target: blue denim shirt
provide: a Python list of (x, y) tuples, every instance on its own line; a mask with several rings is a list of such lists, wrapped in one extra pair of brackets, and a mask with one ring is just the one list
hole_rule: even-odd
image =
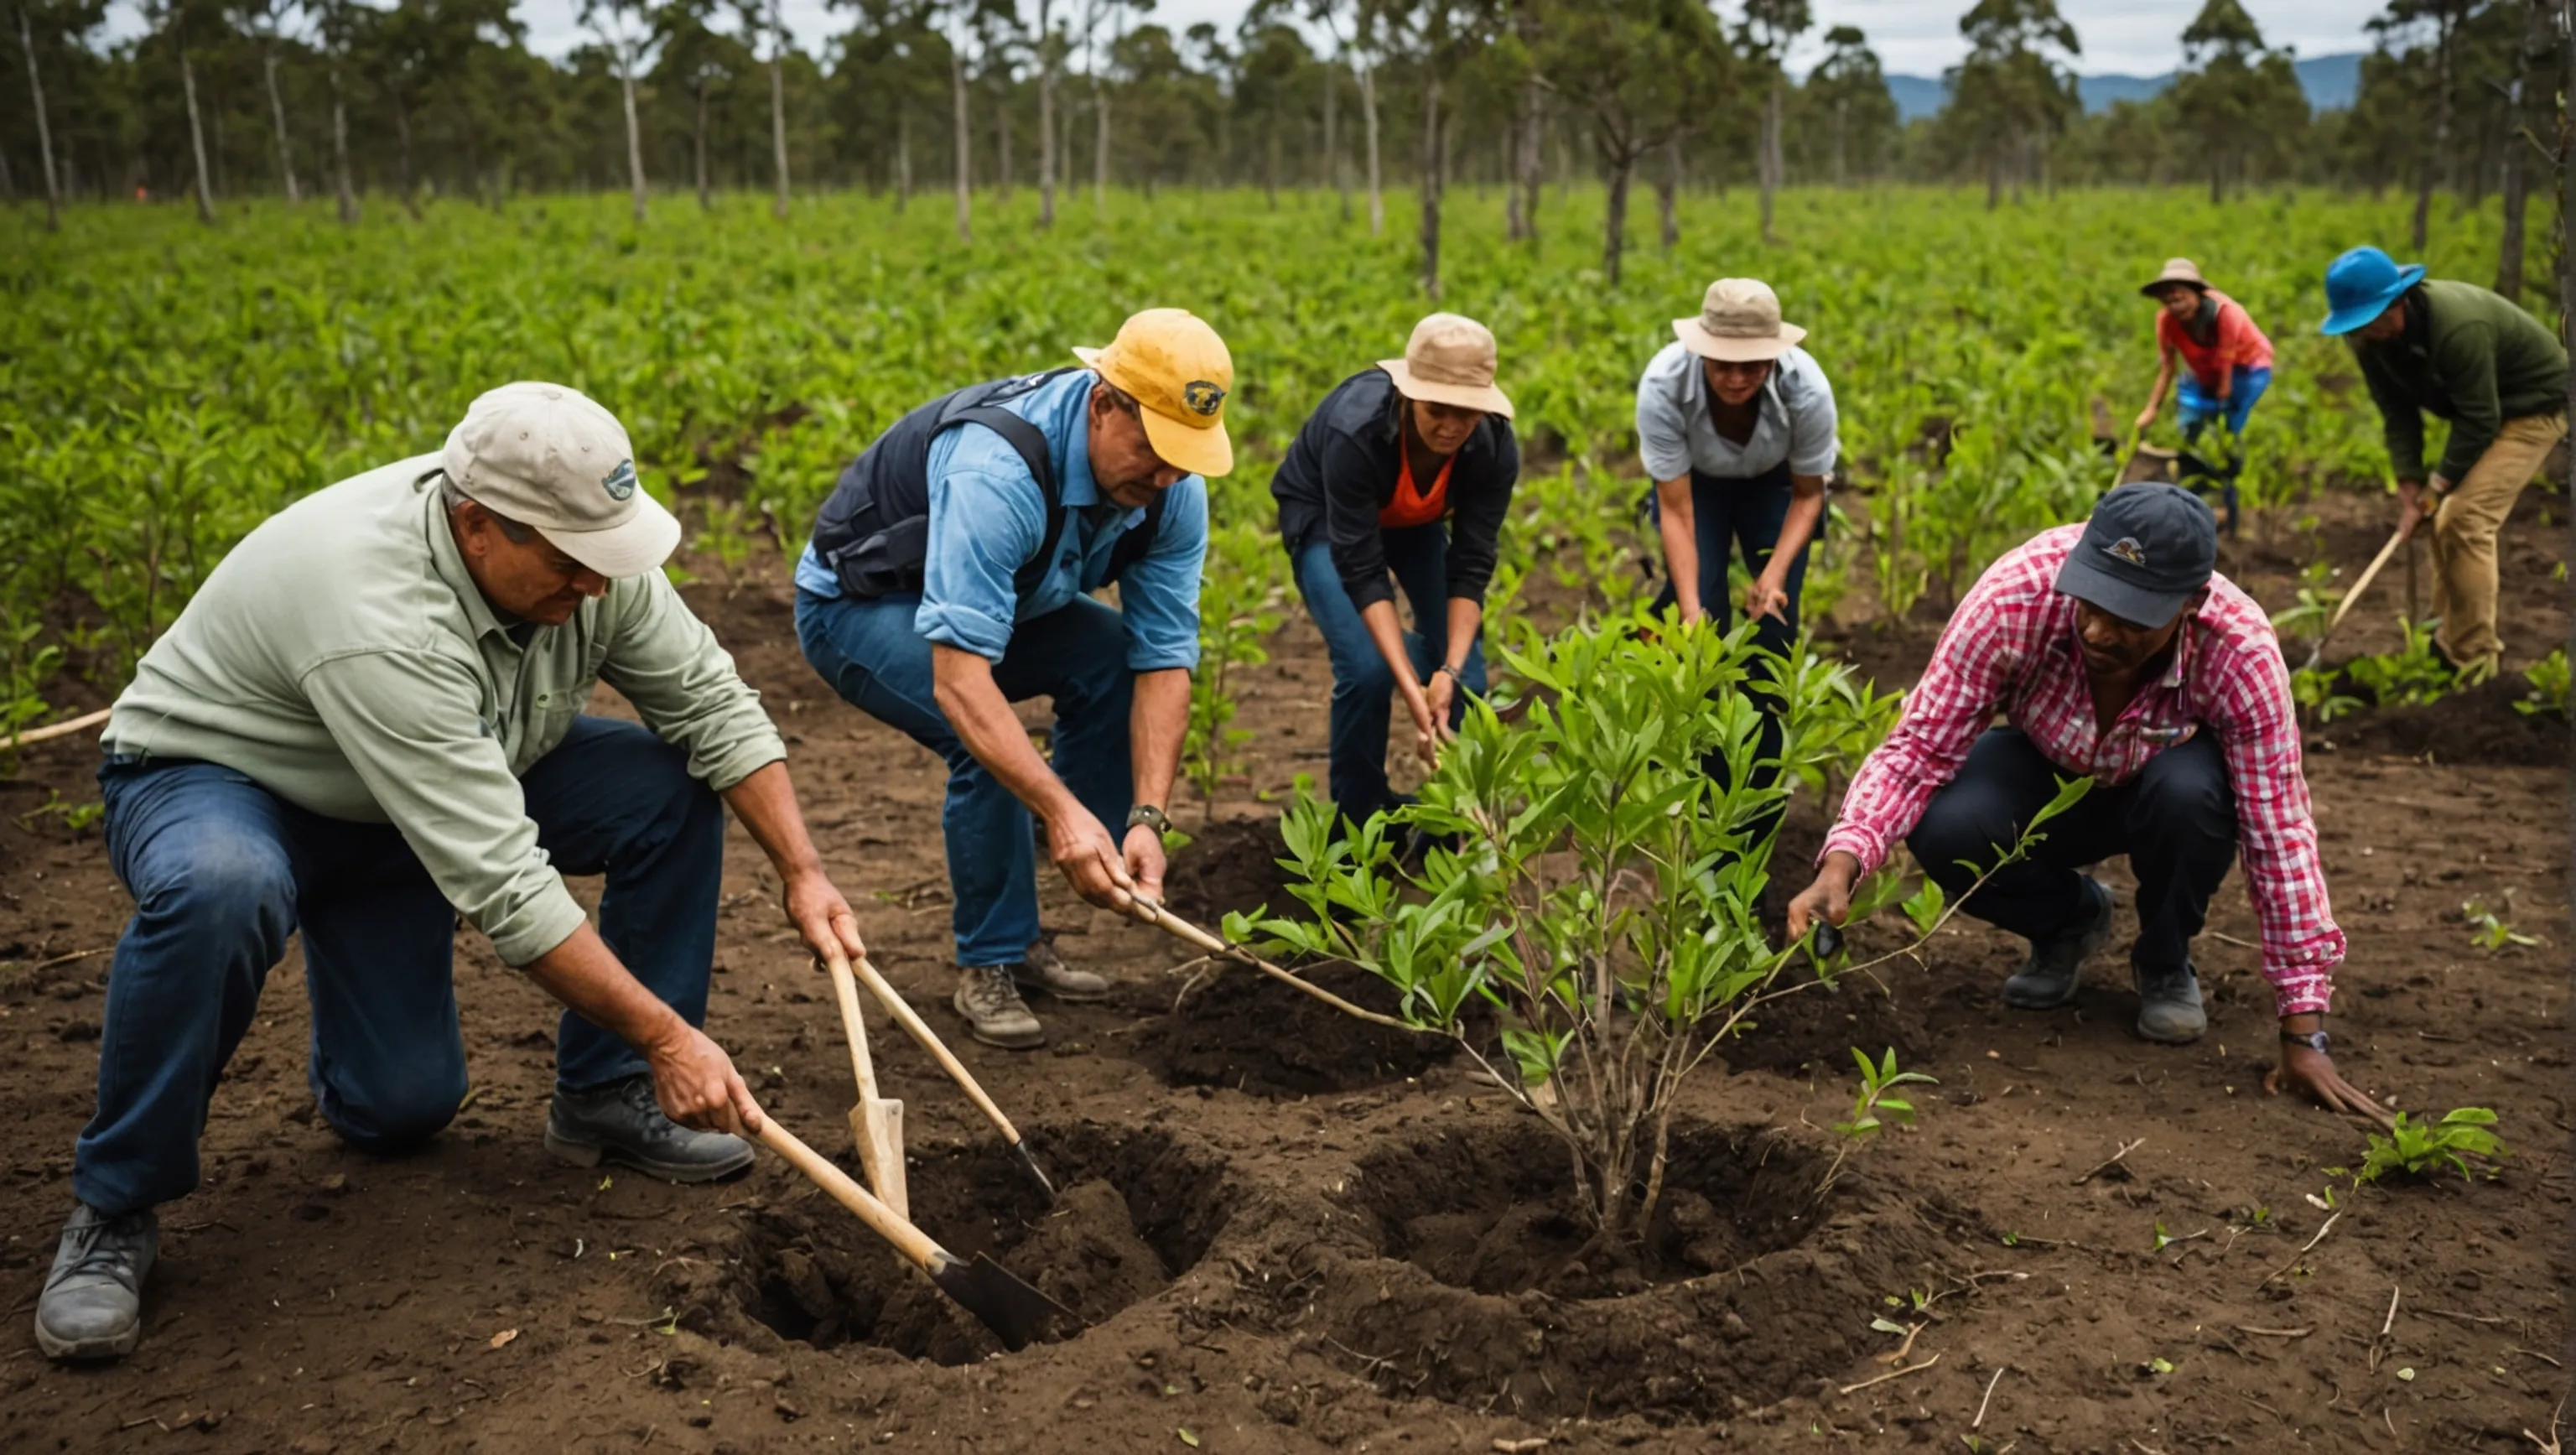
[[(1118, 537), (1141, 520), (1144, 512), (1102, 500), (1090, 468), (1086, 412), (1095, 374), (1079, 369), (1003, 406), (1036, 424), (1047, 440), (1067, 517), (1054, 563), (1029, 594), (1014, 599), (1013, 577), (1044, 540), (1043, 494), (1019, 454), (996, 432), (971, 422), (945, 432), (933, 442), (928, 457), (930, 524), (924, 586), (914, 625), (922, 636), (1000, 662), (1017, 622), (1058, 610), (1083, 593), (1106, 587), (1108, 560)], [(1207, 538), (1207, 490), (1203, 478), (1190, 474), (1169, 489), (1153, 548), (1118, 581), (1130, 670), (1194, 669), (1199, 658), (1199, 597)], [(797, 588), (828, 599), (842, 595), (841, 585), (808, 544), (795, 569)]]

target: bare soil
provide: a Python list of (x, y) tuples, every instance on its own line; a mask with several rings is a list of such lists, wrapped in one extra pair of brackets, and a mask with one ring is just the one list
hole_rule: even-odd
[[(1087, 1328), (1006, 1356), (834, 1205), (769, 1157), (732, 1184), (691, 1189), (554, 1163), (539, 1145), (552, 1053), (543, 996), (460, 933), (456, 969), (476, 1088), (453, 1128), (421, 1154), (387, 1161), (345, 1149), (314, 1114), (303, 1076), (308, 1014), (291, 956), (212, 1103), (203, 1189), (168, 1208), (142, 1350), (103, 1370), (52, 1367), (21, 1331), (0, 1341), (0, 1449), (261, 1451), (1172, 1451), (1589, 1450), (1984, 1448), (2053, 1451), (2526, 1449), (2567, 1388), (2566, 725), (2523, 719), (2494, 691), (2431, 709), (2438, 722), (2366, 714), (2312, 740), (2309, 768), (2338, 915), (2353, 939), (2333, 1025), (2345, 1074), (2413, 1110), (2492, 1106), (2515, 1155), (2494, 1180), (2351, 1188), (2357, 1130), (2260, 1089), (2276, 1044), (2242, 888), (2224, 889), (2199, 949), (2213, 1031), (2185, 1049), (2141, 1043), (2118, 955), (2103, 955), (2077, 1005), (2034, 1016), (1995, 1003), (2017, 946), (1972, 923), (1942, 935), (1928, 959), (1788, 1002), (1687, 1094), (1671, 1197), (1642, 1251), (1592, 1247), (1572, 1214), (1565, 1157), (1458, 1054), (1327, 1016), (1301, 997), (1045, 889), (1061, 951), (1120, 983), (1104, 1005), (1038, 1003), (1051, 1043), (1026, 1054), (952, 1043), (1024, 1129), (1065, 1196), (1050, 1210), (952, 1088), (899, 1037), (875, 1038), (886, 1093), (906, 1100), (915, 1213), (952, 1250), (988, 1254), (1079, 1312)], [(70, 1144), (90, 1109), (107, 951), (130, 909), (97, 839), (42, 806), (93, 799), (86, 742), (34, 749), (0, 801), (0, 1115), (0, 1228), (12, 1319), (28, 1319), (69, 1195)], [(689, 589), (788, 732), (807, 813), (886, 973), (945, 1030), (950, 977), (935, 760), (831, 698), (796, 655), (782, 563), (759, 556), (740, 578)], [(782, 1122), (843, 1157), (851, 1091), (832, 998), (780, 924), (762, 858), (734, 831), (709, 1022)], [(1276, 893), (1275, 840), (1259, 800), (1321, 766), (1326, 668), (1312, 628), (1293, 617), (1243, 695), (1257, 759), (1175, 870), (1174, 897), (1206, 921)], [(2506, 561), (2509, 668), (2566, 638), (2557, 496), (2527, 497)], [(1919, 1126), (1858, 1150), (1823, 1193), (1857, 1044), (1932, 1074)], [(2382, 538), (2381, 504), (2330, 498), (2314, 538), (2350, 577)], [(2308, 536), (2257, 549), (2250, 532), (2227, 566), (2275, 607), (2292, 600)], [(1863, 629), (1850, 649), (1891, 684), (1920, 668), (1928, 632)], [(2473, 949), (2461, 907), (2489, 906), (2539, 945)], [(1777, 866), (1793, 882), (1823, 820), (1802, 804)], [(2359, 613), (2335, 653), (2395, 646), (2394, 624)]]

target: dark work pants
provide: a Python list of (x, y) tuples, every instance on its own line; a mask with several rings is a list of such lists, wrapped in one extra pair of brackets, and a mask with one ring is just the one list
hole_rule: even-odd
[[(2188, 962), (2190, 943), (2204, 925), (2208, 904), (2237, 855), (2235, 798), (2218, 741), (2206, 732), (2156, 755), (2130, 783), (2110, 789), (2097, 784), (2069, 812), (2045, 824), (2026, 858), (2000, 871), (1964, 903), (1964, 912), (2028, 939), (2043, 940), (2075, 928), (2089, 907), (2081, 889), (2081, 868), (2125, 853), (2138, 881), (2137, 906), (2141, 930), (2131, 959), (2142, 970), (2172, 970)], [(2063, 773), (2019, 729), (1999, 726), (1981, 735), (1955, 779), (1934, 796), (1907, 842), (1915, 858), (1953, 899), (2015, 843), (2032, 816), (2055, 796)]]
[[(111, 760), (101, 772), (110, 860), (138, 906), (112, 958), (94, 1115), (75, 1145), (74, 1195), (109, 1216), (174, 1200), (198, 1185), (198, 1145), (215, 1085), (253, 1017), (266, 976), (300, 930), (313, 1020), (308, 1079), (322, 1116), (353, 1145), (384, 1151), (419, 1142), (448, 1124), (467, 1090), (467, 1067), (451, 973), (456, 914), (394, 826), (328, 819), (285, 802), (242, 773), (205, 762)], [(695, 1026), (704, 1020), (715, 933), (724, 829), (722, 799), (687, 771), (687, 753), (634, 724), (586, 716), (520, 779), (539, 843), (562, 873), (606, 875), (597, 918), (602, 936), (638, 980)], [(647, 1070), (643, 1056), (606, 1030), (564, 1011), (556, 1051), (559, 1087), (587, 1089)]]
[[(1343, 817), (1356, 824), (1403, 801), (1390, 788), (1386, 767), (1391, 711), (1397, 683), (1332, 562), (1330, 546), (1319, 531), (1293, 559), (1300, 592), (1327, 646), (1334, 682), (1329, 709), (1328, 789)], [(1403, 634), (1416, 680), (1425, 682), (1448, 655), (1447, 524), (1437, 523), (1381, 531), (1381, 544), (1390, 573), (1412, 608), (1414, 629)], [(1451, 727), (1463, 721), (1468, 696), (1482, 696), (1488, 685), (1480, 638), (1470, 646), (1452, 702)]]
[[(1794, 495), (1791, 471), (1785, 462), (1759, 476), (1737, 480), (1694, 472), (1691, 478), (1700, 599), (1710, 621), (1721, 633), (1732, 629), (1733, 600), (1729, 582), (1730, 554), (1739, 550), (1748, 570), (1758, 577), (1770, 562)], [(1748, 691), (1763, 713), (1757, 744), (1757, 766), (1750, 780), (1755, 788), (1766, 788), (1777, 780), (1783, 733), (1768, 663), (1755, 666)], [(1755, 627), (1754, 642), (1785, 659), (1798, 635), (1804, 580), (1813, 544), (1812, 537), (1792, 564), (1785, 581), (1787, 604), (1783, 615), (1764, 617)], [(1713, 754), (1703, 763), (1711, 778), (1724, 785), (1729, 779), (1722, 756)], [(1677, 598), (1668, 570), (1666, 583), (1652, 606), (1658, 613), (1674, 605)], [(1659, 520), (1659, 503), (1651, 487), (1647, 496), (1650, 520)], [(1756, 826), (1757, 837), (1765, 836), (1778, 819)]]

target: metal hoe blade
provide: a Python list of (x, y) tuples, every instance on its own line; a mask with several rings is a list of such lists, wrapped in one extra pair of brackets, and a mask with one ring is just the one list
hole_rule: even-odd
[(949, 1298), (973, 1315), (996, 1335), (1008, 1350), (1016, 1353), (1060, 1325), (1077, 1329), (1083, 1325), (1076, 1315), (979, 1253), (969, 1262), (961, 1262), (942, 1250), (927, 1273)]
[(1011, 1142), (1011, 1148), (1020, 1167), (1044, 1192), (1051, 1207), (1056, 1203), (1059, 1195), (1053, 1183), (1035, 1161), (1025, 1141)]

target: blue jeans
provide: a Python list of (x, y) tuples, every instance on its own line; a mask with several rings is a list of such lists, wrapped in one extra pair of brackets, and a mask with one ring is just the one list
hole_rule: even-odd
[[(1029, 809), (966, 748), (935, 701), (931, 642), (914, 630), (918, 593), (869, 599), (835, 598), (799, 591), (795, 617), (805, 658), (844, 700), (941, 755), (949, 767), (943, 822), (958, 963), (971, 967), (1018, 963), (1040, 935), (1033, 820)], [(1006, 699), (1053, 698), (1052, 766), (1070, 792), (1116, 836), (1122, 834), (1132, 792), (1128, 728), (1134, 675), (1126, 664), (1127, 638), (1121, 613), (1084, 595), (1053, 612), (1017, 623), (993, 678)]]
[[(1786, 462), (1762, 475), (1746, 479), (1724, 479), (1694, 472), (1691, 478), (1700, 598), (1706, 615), (1721, 632), (1732, 630), (1733, 601), (1728, 578), (1730, 547), (1740, 550), (1747, 569), (1757, 576), (1768, 566), (1795, 492)], [(1753, 668), (1748, 693), (1764, 711), (1756, 746), (1757, 766), (1749, 781), (1758, 788), (1776, 782), (1783, 737), (1770, 667), (1764, 663)], [(1804, 580), (1813, 544), (1813, 537), (1792, 564), (1785, 581), (1786, 605), (1782, 615), (1765, 617), (1755, 626), (1754, 643), (1785, 659), (1797, 639)], [(1704, 763), (1711, 777), (1722, 784), (1728, 781), (1726, 763), (1714, 753)], [(1652, 607), (1659, 612), (1677, 603), (1668, 569), (1666, 584)], [(1649, 517), (1659, 519), (1659, 503), (1650, 487), (1648, 499), (1658, 505)]]
[[(111, 962), (95, 1114), (76, 1142), (74, 1194), (111, 1216), (185, 1196), (199, 1181), (198, 1143), (216, 1082), (251, 1021), (267, 974), (300, 930), (312, 1016), (308, 1081), (321, 1113), (346, 1140), (369, 1150), (394, 1150), (430, 1137), (452, 1119), (469, 1086), (451, 970), (456, 915), (394, 826), (329, 819), (287, 803), (240, 772), (204, 762), (111, 759), (101, 771), (110, 862), (138, 904)], [(602, 935), (639, 981), (696, 1026), (704, 1020), (720, 883), (724, 822), (720, 797), (686, 772), (687, 754), (636, 725), (585, 716), (521, 781), (540, 844), (563, 873), (607, 876), (598, 914)], [(609, 1032), (565, 1011), (556, 1043), (559, 1087), (595, 1087), (646, 1070), (644, 1058)]]
[(2195, 375), (2186, 369), (2182, 372), (2178, 392), (2179, 419), (2186, 442), (2196, 441), (2209, 423), (2223, 415), (2229, 433), (2242, 435), (2252, 408), (2267, 388), (2273, 372), (2268, 368), (2253, 369), (2240, 365), (2232, 368), (2229, 395), (2223, 406), (2217, 396), (2204, 392)]
[[(1960, 905), (1966, 913), (2027, 939), (2047, 939), (2075, 927), (2092, 907), (2082, 887), (2082, 867), (2125, 853), (2136, 875), (2140, 932), (2131, 956), (2134, 966), (2166, 972), (2188, 966), (2191, 942), (2205, 924), (2207, 906), (2238, 856), (2235, 796), (2220, 743), (2206, 731), (2150, 758), (2135, 780), (2115, 788), (2096, 784), (2067, 814), (2049, 824), (2026, 857), (1998, 871)], [(1978, 871), (2018, 840), (2032, 815), (2054, 798), (2062, 772), (2017, 728), (1999, 726), (1981, 734), (1953, 780), (1934, 794), (1907, 840), (1914, 857), (1954, 900), (1976, 883)]]
[[(1335, 806), (1354, 824), (1399, 804), (1385, 773), (1391, 708), (1396, 686), (1393, 670), (1381, 655), (1333, 562), (1329, 543), (1318, 533), (1293, 559), (1300, 592), (1327, 646), (1335, 683), (1330, 697), (1328, 787)], [(1410, 604), (1415, 624), (1404, 640), (1418, 680), (1447, 660), (1447, 527), (1442, 522), (1380, 531), (1381, 548), (1395, 583)], [(1464, 658), (1460, 685), (1467, 693), (1482, 695), (1488, 686), (1480, 639)], [(1463, 718), (1465, 696), (1453, 697), (1452, 725)]]

